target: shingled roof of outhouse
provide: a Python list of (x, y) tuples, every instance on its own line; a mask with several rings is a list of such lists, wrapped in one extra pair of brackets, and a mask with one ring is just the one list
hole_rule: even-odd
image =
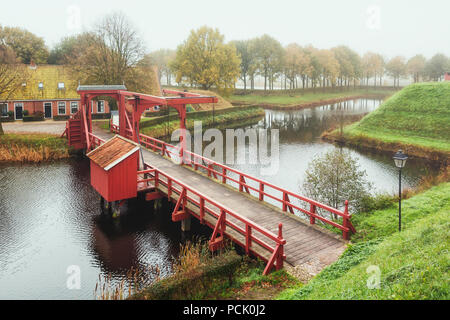
[(106, 171), (110, 170), (112, 168), (124, 160), (135, 152), (139, 150), (139, 145), (136, 143), (121, 136), (116, 135), (105, 143), (87, 154), (88, 158), (89, 158), (95, 163)]

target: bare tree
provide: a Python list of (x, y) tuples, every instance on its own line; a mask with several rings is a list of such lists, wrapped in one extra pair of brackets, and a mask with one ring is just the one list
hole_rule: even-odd
[[(19, 63), (14, 53), (14, 51), (5, 45), (0, 43), (0, 101), (7, 102), (14, 93), (21, 85), (26, 78), (27, 72), (23, 65), (19, 64)], [(3, 135), (3, 130), (1, 120), (0, 123), (0, 135)]]
[[(105, 17), (99, 25), (91, 32), (85, 34), (80, 43), (80, 50), (78, 54), (72, 62), (73, 67), (79, 74), (82, 80), (89, 83), (112, 84), (121, 84), (131, 80), (134, 73), (134, 70), (144, 55), (144, 47), (141, 40), (136, 31), (123, 13), (114, 13)], [(140, 88), (129, 88), (135, 90)]]

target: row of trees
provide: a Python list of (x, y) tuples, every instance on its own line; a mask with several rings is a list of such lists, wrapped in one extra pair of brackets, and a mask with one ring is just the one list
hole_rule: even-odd
[(159, 80), (165, 77), (166, 83), (171, 84), (174, 76), (176, 82), (206, 89), (213, 87), (226, 90), (231, 89), (238, 79), (242, 80), (245, 88), (255, 89), (255, 77), (264, 78), (264, 89), (274, 89), (275, 82), (281, 82), (281, 86), (287, 89), (315, 87), (363, 85), (382, 86), (384, 76), (391, 76), (398, 87), (401, 77), (410, 77), (416, 82), (426, 80), (440, 80), (444, 72), (450, 71), (450, 59), (442, 54), (437, 54), (428, 60), (422, 55), (416, 55), (408, 60), (400, 55), (388, 60), (378, 53), (369, 52), (361, 56), (347, 46), (339, 46), (329, 49), (319, 49), (312, 46), (302, 46), (295, 43), (283, 47), (279, 41), (267, 35), (247, 40), (232, 41), (225, 44), (223, 35), (216, 29), (204, 27), (192, 31), (188, 39), (175, 50), (163, 49), (147, 54), (138, 33), (123, 14), (115, 13), (105, 17), (100, 23), (89, 31), (62, 39), (52, 50), (48, 50), (43, 39), (21, 28), (0, 27), (0, 44), (12, 51), (18, 60), (26, 64), (32, 61), (36, 63), (62, 64), (70, 66), (78, 73), (78, 79), (84, 83), (94, 83), (111, 84), (124, 83), (132, 90), (147, 92), (153, 87), (148, 75), (153, 72), (153, 66), (157, 66)]
[(15, 54), (20, 62), (27, 64), (31, 62), (56, 64), (65, 65), (71, 68), (75, 78), (85, 84), (126, 84), (129, 90), (152, 93), (155, 87), (152, 75), (154, 71), (151, 63), (145, 57), (145, 47), (135, 28), (122, 13), (114, 13), (104, 17), (99, 23), (90, 30), (77, 35), (63, 38), (52, 50), (48, 51), (43, 40), (22, 29), (5, 27), (0, 29), (0, 44)]
[[(255, 79), (258, 75), (264, 79), (264, 89), (274, 89), (274, 82), (280, 80), (285, 89), (334, 86), (366, 85), (381, 86), (385, 76), (393, 77), (395, 86), (399, 86), (399, 79), (409, 77), (415, 82), (429, 80), (440, 81), (445, 72), (450, 71), (450, 59), (443, 54), (437, 54), (428, 60), (422, 55), (416, 55), (408, 60), (400, 55), (388, 60), (380, 54), (372, 52), (368, 52), (362, 56), (347, 46), (339, 46), (329, 49), (318, 49), (312, 46), (301, 46), (295, 43), (283, 47), (279, 41), (267, 35), (252, 39), (235, 41), (228, 43), (236, 48), (237, 55), (240, 59), (239, 76), (244, 85), (244, 89), (255, 87)], [(160, 78), (165, 75), (169, 85), (172, 73), (179, 74), (181, 62), (189, 59), (181, 48), (185, 48), (190, 41), (195, 42), (191, 35), (190, 39), (181, 46), (176, 51), (165, 49), (152, 52), (149, 56), (151, 61), (158, 65), (160, 72)], [(217, 37), (218, 31), (204, 27), (196, 31), (213, 37)], [(202, 61), (202, 56), (198, 50), (194, 50), (196, 60)], [(205, 46), (205, 55), (210, 54)], [(192, 78), (185, 73), (180, 73), (184, 76)]]

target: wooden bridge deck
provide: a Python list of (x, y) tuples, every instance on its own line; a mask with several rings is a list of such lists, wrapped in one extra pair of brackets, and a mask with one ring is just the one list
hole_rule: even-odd
[[(286, 241), (285, 249), (286, 262), (292, 266), (302, 266), (310, 273), (314, 274), (337, 259), (346, 247), (346, 242), (336, 235), (324, 229), (310, 225), (307, 221), (273, 208), (245, 194), (233, 190), (226, 186), (187, 168), (178, 165), (156, 153), (143, 148), (143, 156), (146, 163), (175, 178), (186, 185), (192, 186), (204, 195), (225, 206), (272, 232), (277, 235), (279, 222), (283, 223), (283, 236)], [(114, 135), (97, 128), (93, 134), (106, 140)], [(205, 220), (213, 225), (218, 220), (211, 215), (206, 215)], [(164, 186), (160, 186), (160, 190), (164, 192)], [(234, 237), (240, 237), (236, 233)]]

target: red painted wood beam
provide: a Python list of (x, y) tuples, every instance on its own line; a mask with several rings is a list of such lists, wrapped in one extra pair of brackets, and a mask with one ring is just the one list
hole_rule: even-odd
[(165, 98), (156, 96), (139, 93), (132, 92), (126, 91), (119, 91), (119, 94), (126, 97), (130, 97), (133, 99), (139, 98), (142, 102), (146, 101), (152, 103), (156, 105), (165, 105), (166, 103)]

